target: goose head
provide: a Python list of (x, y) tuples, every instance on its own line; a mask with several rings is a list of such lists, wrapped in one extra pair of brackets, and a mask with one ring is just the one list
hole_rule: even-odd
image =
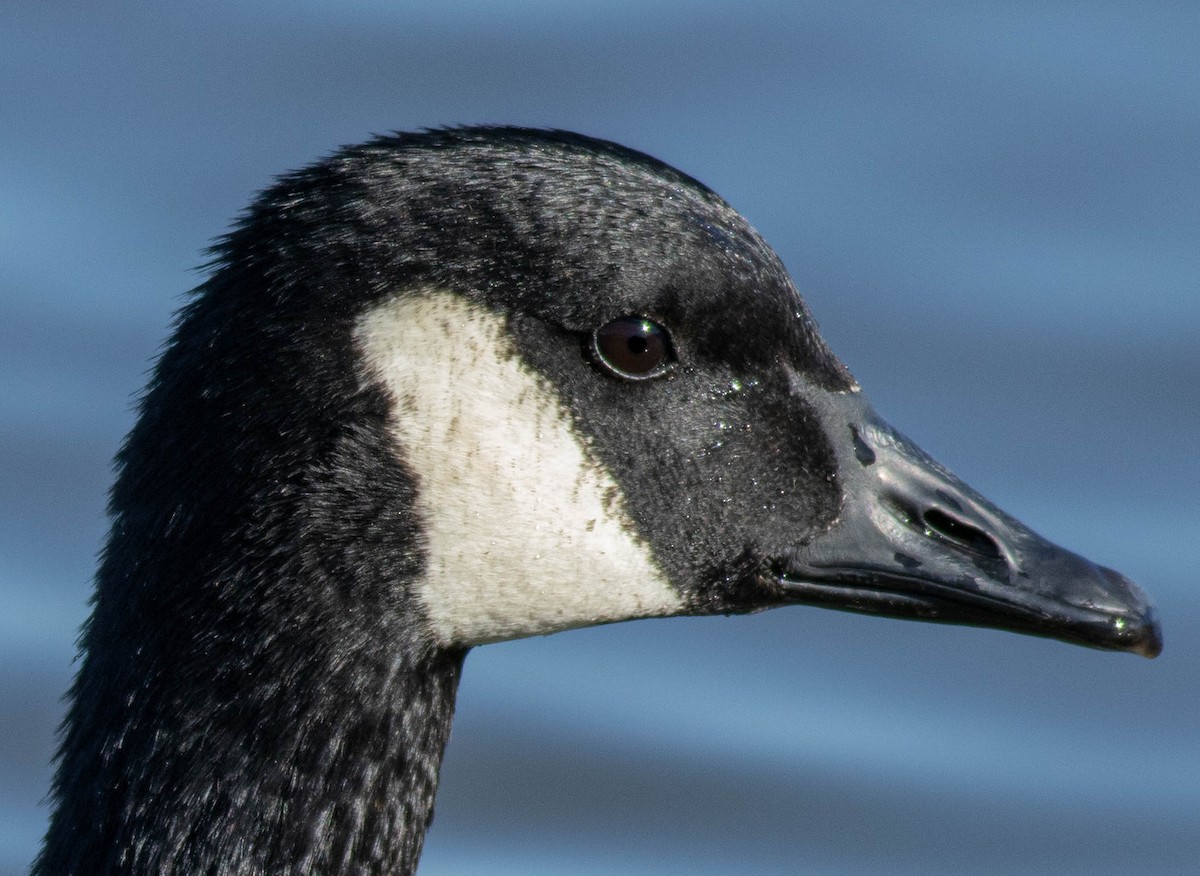
[(740, 215), (702, 184), (653, 159), (613, 144), (559, 132), (472, 127), (378, 138), (279, 179), (214, 250), (213, 273), (181, 313), (120, 457), (109, 534), (63, 739), (50, 832), (35, 872), (411, 872), (430, 814), (462, 657), (474, 645), (641, 617), (746, 612), (794, 604), (993, 627), (1155, 656), (1162, 641), (1149, 601), (1129, 580), (1046, 541), (981, 497), (881, 419), (824, 340), (779, 259)]
[[(413, 590), (436, 641), (463, 646), (648, 615), (747, 612), (793, 603), (904, 617), (986, 625), (1152, 655), (1161, 647), (1152, 611), (1142, 593), (1123, 577), (1045, 541), (969, 488), (878, 416), (845, 366), (829, 351), (781, 262), (744, 219), (704, 186), (646, 157), (567, 135), (461, 134), (425, 193), (387, 192), (390, 175), (409, 182), (415, 161), (399, 146), (379, 168), (376, 200), (412, 238), (378, 234), (405, 259), (425, 248), (426, 269), (365, 307), (352, 334), (367, 378), (389, 398), (393, 451), (413, 472), (426, 554)], [(414, 203), (423, 205), (420, 222), (399, 221)]]

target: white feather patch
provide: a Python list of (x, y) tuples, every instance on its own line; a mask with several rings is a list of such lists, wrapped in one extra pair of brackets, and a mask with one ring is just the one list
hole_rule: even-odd
[(418, 481), (417, 509), (423, 521), (428, 566), (417, 590), (434, 634), (442, 644), (474, 645), (620, 620), (678, 613), (683, 604), (623, 512), (620, 490), (609, 473), (592, 457), (549, 383), (524, 364), (507, 335), (503, 318), (453, 293), (400, 296), (373, 309), (360, 320), (356, 337), (373, 379), (381, 381), (393, 396), (394, 430), (400, 453)]

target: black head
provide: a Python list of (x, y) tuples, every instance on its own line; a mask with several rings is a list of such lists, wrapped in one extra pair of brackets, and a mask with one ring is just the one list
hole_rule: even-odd
[[(905, 616), (996, 625), (1104, 646), (1157, 651), (1157, 634), (1144, 598), (1126, 582), (1046, 544), (961, 485), (873, 415), (845, 367), (830, 353), (779, 260), (742, 217), (702, 184), (644, 155), (607, 143), (560, 132), (478, 128), (379, 138), (279, 181), (218, 249), (220, 268), (185, 321), (206, 326), (209, 341), (262, 383), (260, 406), (291, 417), (298, 397), (315, 432), (335, 431), (364, 416), (338, 407), (384, 386), (384, 401), (371, 412), (371, 434), (391, 436), (387, 464), (413, 468), (419, 498), (423, 473), (395, 426), (421, 385), (467, 342), (451, 332), (414, 367), (421, 380), (391, 385), (364, 347), (363, 319), (395, 302), (448, 295), (465, 304), (452, 319), (466, 323), (485, 313), (502, 321), (504, 336), (491, 356), (514, 358), (583, 447), (585, 460), (611, 479), (608, 502), (617, 526), (648, 549), (651, 563), (679, 597), (640, 613), (747, 611), (797, 601)], [(461, 366), (447, 395), (480, 396), (479, 381)], [(506, 482), (475, 483), (478, 493), (516, 491), (523, 474), (513, 472)], [(502, 628), (471, 643), (545, 628)], [(425, 520), (447, 496), (425, 493)], [(520, 556), (508, 558), (506, 577), (520, 577)], [(521, 521), (513, 522), (508, 538), (525, 538)], [(528, 470), (547, 467), (545, 455), (522, 465)], [(620, 619), (616, 610), (581, 617)]]

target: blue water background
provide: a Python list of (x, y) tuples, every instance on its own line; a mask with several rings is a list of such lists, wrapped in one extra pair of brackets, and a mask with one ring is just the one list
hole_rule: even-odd
[(504, 122), (572, 128), (646, 150), (701, 178), (741, 209), (783, 256), (831, 342), (884, 414), (975, 486), (1048, 536), (1136, 578), (1159, 602), (1167, 651), (1154, 662), (1001, 633), (896, 622), (796, 607), (753, 617), (643, 622), (482, 648), (470, 655), (422, 874), (565, 873), (1079, 874), (1200, 873), (1200, 3), (1186, 2), (612, 2), (340, 2), (92, 3), (9, 0), (0, 5), (0, 858), (3, 876), (25, 871), (44, 825), (48, 762), (100, 539), (110, 459), (132, 419), (131, 402), (210, 240), (272, 175), (374, 132), (450, 123)]

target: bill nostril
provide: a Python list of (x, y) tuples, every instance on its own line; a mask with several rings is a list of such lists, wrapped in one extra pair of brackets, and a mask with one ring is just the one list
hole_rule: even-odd
[(1002, 560), (1003, 555), (995, 540), (984, 532), (936, 508), (930, 508), (923, 513), (922, 518), (925, 525), (936, 534), (962, 548), (991, 559)]
[(890, 492), (885, 495), (886, 503), (898, 519), (911, 529), (928, 537), (932, 537), (956, 549), (990, 561), (1006, 562), (1004, 553), (995, 539), (984, 531), (935, 506), (931, 507), (924, 501), (913, 502), (912, 498), (897, 492)]
[(1006, 563), (1003, 552), (995, 539), (984, 531), (935, 506), (930, 507), (923, 502), (913, 503), (911, 498), (898, 493), (890, 493), (885, 497), (894, 515), (908, 527), (924, 535), (940, 540), (960, 550), (988, 560), (998, 560), (1002, 563)]

